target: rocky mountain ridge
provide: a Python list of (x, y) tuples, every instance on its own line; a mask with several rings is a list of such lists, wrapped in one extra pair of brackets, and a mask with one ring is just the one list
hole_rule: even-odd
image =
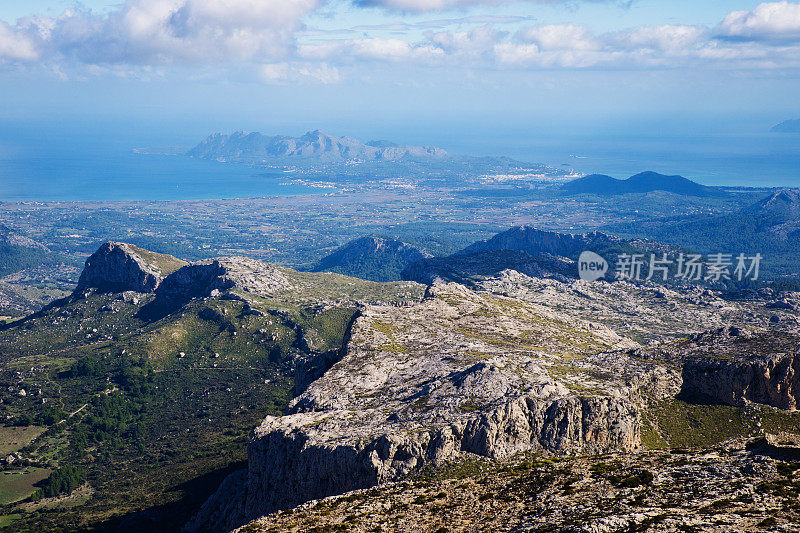
[[(773, 417), (796, 410), (798, 383), (795, 352), (800, 339), (794, 293), (725, 301), (720, 293), (701, 288), (677, 289), (646, 283), (583, 281), (568, 277), (527, 275), (511, 269), (470, 277), (469, 282), (375, 283), (331, 273), (306, 273), (237, 256), (187, 263), (121, 243), (106, 243), (86, 264), (83, 285), (62, 308), (54, 307), (20, 328), (17, 336), (30, 334), (36, 324), (52, 328), (68, 318), (70, 307), (85, 302), (105, 310), (78, 316), (82, 343), (134, 335), (137, 340), (125, 346), (165, 370), (188, 368), (214, 370), (218, 364), (281, 362), (291, 371), (293, 398), (283, 412), (264, 417), (247, 445), (248, 467), (230, 474), (185, 528), (190, 531), (226, 531), (270, 513), (321, 498), (395, 482), (472, 458), (503, 462), (522, 454), (562, 457), (639, 453), (659, 442), (677, 439), (671, 421), (653, 413), (687, 395), (701, 396), (706, 382), (722, 393), (710, 400), (734, 409), (758, 405)], [(551, 245), (561, 251), (584, 244), (583, 237), (542, 235), (532, 228), (515, 229), (530, 238), (513, 240), (532, 246)], [(136, 319), (128, 331), (102, 329), (113, 324), (102, 316), (121, 312)], [(467, 259), (509, 250), (488, 249), (454, 257)], [(235, 356), (218, 353), (223, 340)], [(140, 329), (164, 328), (162, 337)], [(93, 329), (86, 320), (101, 320)]]
[(187, 263), (168, 255), (150, 252), (126, 243), (106, 242), (93, 254), (86, 261), (85, 266), (81, 274), (76, 291), (81, 291), (91, 288), (112, 292), (132, 291), (142, 293), (154, 292), (166, 276)]
[[(540, 304), (526, 301), (524, 296), (500, 296), (489, 278), (477, 292), (457, 284), (433, 284), (424, 301), (404, 309), (368, 307), (354, 325), (345, 356), (291, 403), (287, 416), (266, 418), (250, 442), (248, 470), (234, 474), (206, 504), (187, 529), (225, 530), (247, 520), (310, 500), (405, 478), (425, 468), (473, 455), (502, 459), (527, 451), (561, 454), (590, 454), (641, 450), (645, 418), (649, 403), (676, 397), (693, 383), (675, 368), (676, 355), (669, 342), (664, 349), (670, 356), (646, 357), (636, 343), (601, 325), (576, 316), (570, 320), (556, 310), (553, 295), (545, 295)], [(616, 284), (547, 280), (550, 285), (574, 288), (584, 299), (590, 288)], [(538, 281), (510, 271), (506, 278), (518, 287)], [(735, 389), (735, 379), (719, 371), (719, 382)], [(796, 388), (793, 375), (780, 387)], [(790, 407), (761, 397), (761, 401), (781, 408)], [(640, 289), (622, 283), (622, 293)], [(644, 321), (661, 321), (658, 312)], [(687, 318), (687, 328), (697, 327)], [(795, 330), (789, 337), (800, 340)]]

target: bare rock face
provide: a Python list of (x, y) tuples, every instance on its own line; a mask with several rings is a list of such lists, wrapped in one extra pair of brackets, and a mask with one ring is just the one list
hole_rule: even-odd
[(789, 333), (774, 333), (742, 336), (738, 333), (732, 337), (729, 330), (686, 341), (680, 353), (683, 358), (683, 390), (687, 393), (701, 396), (719, 403), (731, 405), (742, 405), (748, 402), (764, 404), (786, 410), (797, 410), (800, 399), (800, 336)]
[[(503, 459), (528, 451), (566, 455), (586, 455), (637, 451), (640, 447), (643, 410), (652, 402), (668, 399), (688, 390), (728, 403), (759, 401), (787, 409), (796, 409), (798, 364), (798, 333), (766, 329), (770, 312), (759, 302), (725, 302), (709, 291), (677, 291), (656, 286), (533, 278), (512, 270), (474, 281), (469, 285), (434, 282), (423, 300), (400, 307), (382, 304), (365, 305), (353, 324), (341, 356), (293, 400), (285, 417), (266, 417), (254, 433), (248, 448), (248, 468), (231, 476), (187, 527), (189, 531), (225, 531), (274, 511), (291, 508), (308, 501), (405, 478), (424, 468), (469, 455)], [(736, 317), (744, 317), (755, 328), (726, 326)]]
[(115, 242), (106, 242), (93, 254), (86, 261), (85, 267), (80, 277), (76, 292), (92, 288), (107, 292), (117, 292), (132, 291), (142, 293), (153, 292), (167, 275), (186, 263), (171, 256), (147, 251), (130, 244)]
[[(640, 441), (640, 412), (630, 398), (638, 395), (622, 372), (619, 379), (593, 376), (601, 371), (586, 357), (600, 350), (618, 350), (617, 359), (626, 357), (621, 349), (637, 346), (604, 327), (578, 321), (566, 322), (544, 308), (493, 295), (475, 293), (457, 284), (433, 285), (426, 300), (410, 307), (368, 306), (356, 321), (345, 356), (291, 403), (288, 416), (266, 418), (256, 430), (248, 449), (247, 475), (238, 474), (205, 505), (188, 529), (228, 530), (258, 516), (314, 499), (399, 479), (422, 469), (469, 453), (500, 459), (528, 450), (566, 454), (582, 454), (637, 449)], [(581, 359), (583, 367), (572, 366), (572, 359)], [(230, 496), (246, 494), (244, 503)]]

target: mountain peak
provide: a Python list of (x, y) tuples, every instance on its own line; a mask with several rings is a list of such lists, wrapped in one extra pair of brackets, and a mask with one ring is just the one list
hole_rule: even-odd
[(311, 270), (319, 272), (328, 271), (375, 281), (389, 281), (400, 280), (402, 271), (410, 264), (432, 256), (407, 243), (394, 239), (371, 235), (358, 238), (342, 246), (318, 262)]
[(165, 277), (187, 263), (172, 256), (148, 251), (131, 244), (110, 241), (105, 243), (93, 254), (86, 261), (84, 269), (75, 292), (93, 288), (108, 292), (116, 292), (131, 291), (146, 293), (153, 292)]
[(772, 217), (776, 217), (782, 220), (793, 220), (800, 217), (800, 190), (796, 189), (782, 189), (774, 192), (769, 196), (758, 202), (749, 208), (744, 210), (746, 213), (764, 215)]
[(623, 180), (600, 174), (593, 174), (577, 179), (565, 184), (561, 189), (567, 195), (586, 194), (593, 194), (605, 196), (634, 193), (645, 193), (659, 191), (688, 196), (706, 197), (725, 194), (710, 187), (707, 187), (679, 175), (665, 175), (652, 171), (645, 171)]

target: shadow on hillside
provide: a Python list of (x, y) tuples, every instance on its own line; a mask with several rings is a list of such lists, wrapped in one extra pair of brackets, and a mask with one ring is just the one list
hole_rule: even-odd
[(169, 488), (169, 492), (177, 492), (183, 494), (180, 499), (171, 503), (152, 507), (125, 515), (94, 526), (85, 531), (108, 533), (128, 532), (169, 533), (180, 531), (202, 505), (219, 487), (225, 478), (233, 472), (247, 467), (246, 461), (239, 461), (225, 468), (214, 471)]

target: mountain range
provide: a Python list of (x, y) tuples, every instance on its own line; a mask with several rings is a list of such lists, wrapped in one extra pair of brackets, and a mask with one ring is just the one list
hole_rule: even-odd
[(640, 173), (623, 180), (600, 174), (592, 174), (569, 182), (562, 186), (561, 192), (568, 195), (589, 194), (607, 196), (658, 191), (668, 192), (680, 195), (701, 197), (718, 196), (726, 194), (715, 188), (704, 186), (679, 175), (664, 175), (649, 171)]
[(254, 162), (342, 163), (350, 161), (367, 162), (379, 162), (421, 159), (426, 160), (447, 158), (448, 153), (440, 148), (429, 146), (406, 146), (383, 140), (363, 142), (351, 137), (337, 137), (318, 130), (310, 131), (299, 137), (293, 137), (281, 135), (269, 136), (258, 133), (237, 132), (230, 134), (215, 133), (190, 150), (187, 155), (192, 157), (232, 162)]
[(797, 259), (797, 251), (800, 246), (800, 190), (794, 189), (776, 190), (761, 200), (734, 212), (715, 215), (673, 217), (629, 223), (608, 225), (605, 230), (619, 234), (630, 236), (640, 236), (706, 253), (749, 254), (761, 253), (764, 257), (762, 276), (773, 279), (788, 275), (800, 275), (800, 264)]
[(453, 281), (470, 286), (482, 278), (497, 275), (506, 270), (514, 270), (530, 276), (563, 280), (577, 278), (576, 262), (582, 251), (591, 250), (610, 260), (620, 253), (676, 252), (676, 248), (652, 241), (623, 239), (606, 233), (594, 232), (583, 234), (571, 234), (544, 230), (528, 225), (513, 227), (488, 239), (477, 241), (449, 256), (436, 257), (410, 244), (396, 240), (371, 236), (359, 238), (344, 245), (319, 261), (311, 270), (317, 272), (335, 272), (372, 281), (413, 281), (429, 285), (437, 280)]
[[(621, 501), (637, 526), (665, 512), (663, 505), (643, 514), (642, 503), (670, 503), (662, 532), (714, 525), (719, 516), (705, 511), (709, 500), (731, 502), (729, 491), (743, 487), (751, 499), (758, 483), (774, 483), (759, 500), (736, 499), (748, 510), (725, 518), (731, 531), (749, 531), (766, 518), (795, 521), (796, 509), (779, 504), (800, 488), (789, 476), (797, 468), (745, 444), (748, 437), (767, 433), (780, 438), (760, 445), (773, 454), (800, 452), (799, 396), (797, 294), (766, 292), (749, 301), (725, 301), (715, 291), (575, 280), (573, 276), (532, 276), (509, 268), (530, 261), (539, 269), (573, 262), (547, 253), (574, 254), (582, 245), (637, 245), (605, 234), (561, 235), (523, 225), (449, 256), (450, 267), (469, 273), (471, 264), (489, 266), (456, 284), (446, 279), (380, 283), (335, 274), (302, 272), (244, 257), (222, 257), (189, 262), (120, 242), (106, 242), (86, 260), (80, 284), (72, 294), (23, 319), (0, 326), (0, 412), (5, 486), (12, 479), (21, 495), (3, 509), (15, 514), (14, 531), (229, 531), (247, 524), (245, 531), (336, 531), (373, 521), (370, 530), (420, 530), (406, 519), (426, 504), (425, 531), (474, 531), (474, 518), (455, 525), (450, 517), (477, 513), (495, 517), (485, 531), (496, 531), (534, 505), (537, 530), (574, 530), (575, 517), (559, 515), (561, 509), (587, 508), (579, 523), (598, 518), (618, 525)], [(405, 243), (369, 237), (346, 249), (354, 258), (416, 255)], [(491, 486), (476, 502), (453, 499), (459, 490)], [(686, 479), (701, 481), (702, 503), (685, 492)], [(376, 508), (363, 506), (382, 490), (394, 492)], [(262, 526), (262, 519), (283, 521), (274, 527)], [(667, 457), (657, 469), (653, 457)]]

